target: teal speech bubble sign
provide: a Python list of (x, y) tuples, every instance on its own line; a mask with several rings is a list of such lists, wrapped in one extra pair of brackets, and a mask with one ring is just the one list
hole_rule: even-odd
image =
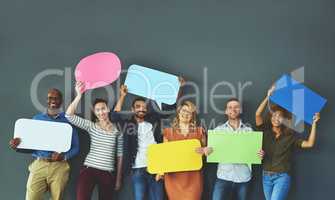
[(151, 99), (155, 101), (160, 108), (162, 107), (162, 103), (172, 105), (176, 103), (180, 85), (180, 83), (177, 76), (156, 70), (138, 65), (135, 64), (130, 66), (128, 70), (126, 79), (124, 84), (128, 87), (128, 92), (133, 94)]

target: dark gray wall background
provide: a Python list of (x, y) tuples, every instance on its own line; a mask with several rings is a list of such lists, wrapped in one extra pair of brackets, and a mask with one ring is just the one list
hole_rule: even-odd
[[(158, 69), (180, 75), (203, 86), (202, 69), (208, 67), (208, 88), (223, 80), (234, 83), (252, 81), (252, 85), (244, 91), (244, 119), (251, 123), (257, 106), (271, 83), (284, 73), (288, 73), (301, 66), (305, 65), (305, 84), (329, 99), (318, 129), (317, 143), (315, 149), (296, 153), (293, 184), (289, 199), (294, 200), (333, 199), (333, 187), (335, 162), (334, 157), (335, 134), (333, 129), (334, 103), (335, 28), (334, 24), (335, 10), (335, 1), (331, 0), (248, 0), (184, 0), (180, 1), (168, 0), (129, 0), (117, 1), (107, 0), (93, 1), (85, 0), (59, 1), (41, 0), (28, 1), (18, 0), (1, 0), (0, 5), (0, 21), (1, 111), (0, 120), (1, 124), (0, 141), (1, 160), (0, 169), (1, 176), (0, 191), (0, 199), (20, 200), (24, 199), (26, 182), (28, 175), (27, 167), (31, 156), (13, 152), (8, 147), (8, 142), (12, 135), (15, 119), (22, 117), (30, 117), (37, 113), (30, 99), (30, 84), (37, 73), (49, 68), (64, 70), (65, 66), (74, 68), (81, 57), (99, 51), (112, 51), (117, 53), (122, 60), (124, 69), (134, 63), (146, 66), (154, 66)], [(75, 199), (75, 186), (79, 168), (88, 150), (88, 137), (81, 131), (81, 155), (72, 161), (73, 166), (70, 180), (66, 193), (66, 199)], [(42, 81), (38, 91), (41, 100), (45, 100), (45, 94), (48, 87), (58, 87), (64, 91), (64, 77), (54, 77)], [(256, 167), (252, 184), (250, 199), (258, 200), (263, 198), (260, 175), (260, 169)], [(208, 200), (215, 176), (215, 166), (207, 164), (204, 198)], [(120, 199), (131, 199), (129, 182), (126, 182), (119, 195)], [(215, 113), (210, 109), (208, 113), (200, 113), (207, 120), (214, 118), (224, 121), (223, 116)], [(201, 87), (201, 101), (207, 95)], [(224, 100), (219, 100), (218, 104), (224, 104)], [(97, 91), (97, 95), (103, 95), (103, 92)], [(204, 107), (201, 102), (200, 111)]]

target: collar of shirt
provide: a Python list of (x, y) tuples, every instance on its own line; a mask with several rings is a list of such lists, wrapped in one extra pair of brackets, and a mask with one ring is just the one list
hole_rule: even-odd
[(47, 112), (45, 112), (35, 116), (34, 119), (43, 120), (49, 121), (62, 122), (68, 122), (67, 118), (65, 117), (65, 113), (63, 112), (61, 112), (54, 116), (49, 115)]
[(280, 137), (276, 138), (276, 135), (271, 126), (272, 125), (267, 124), (265, 125), (264, 126), (264, 127), (262, 131), (268, 133), (269, 133), (270, 138), (273, 140), (278, 141), (282, 139), (282, 138), (289, 137), (295, 134), (294, 133), (292, 130), (286, 129), (282, 130), (282, 133), (278, 136)]
[(52, 119), (57, 119), (58, 118), (63, 114), (65, 113), (61, 112), (60, 112), (54, 116), (48, 114), (48, 113), (47, 109), (43, 114), (43, 115), (48, 117)]
[[(219, 129), (229, 129), (233, 131), (234, 131), (234, 128), (229, 124), (229, 120), (227, 121), (222, 125), (216, 128)], [(247, 128), (249, 128), (243, 123), (242, 123), (241, 119), (239, 122), (239, 126), (235, 131), (243, 130)]]

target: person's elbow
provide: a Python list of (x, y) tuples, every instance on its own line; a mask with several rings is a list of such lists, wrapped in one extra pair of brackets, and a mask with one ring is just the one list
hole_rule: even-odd
[(315, 144), (315, 142), (305, 141), (304, 141), (301, 146), (303, 147), (301, 148), (313, 148)]
[(75, 156), (79, 154), (80, 150), (79, 152), (79, 144), (77, 148), (75, 148), (74, 153)]
[(74, 113), (68, 110), (64, 113), (68, 116), (73, 116), (74, 114)]
[(117, 155), (117, 165), (120, 167), (122, 167), (123, 163), (123, 156), (121, 155)]
[(259, 126), (263, 124), (263, 119), (261, 115), (256, 115), (255, 118), (256, 126)]
[(76, 143), (75, 146), (74, 151), (74, 155), (78, 155), (80, 151), (80, 149), (79, 138), (78, 138)]
[(256, 112), (255, 115), (256, 118), (262, 118), (262, 113), (260, 112)]
[(113, 112), (120, 112), (121, 110), (120, 106), (113, 106), (113, 110), (112, 108)]
[(78, 137), (76, 134), (75, 132), (73, 136), (74, 137), (72, 143), (70, 152), (71, 150), (71, 153), (70, 153), (72, 156), (73, 157), (79, 154), (80, 150), (79, 138)]

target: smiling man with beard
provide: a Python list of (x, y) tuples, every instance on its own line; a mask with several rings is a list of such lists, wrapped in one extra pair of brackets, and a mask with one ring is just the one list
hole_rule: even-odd
[[(142, 200), (146, 199), (153, 200), (162, 200), (164, 197), (163, 180), (157, 181), (155, 180), (155, 176), (148, 173), (146, 169), (147, 165), (147, 150), (150, 144), (163, 143), (163, 138), (161, 126), (162, 120), (170, 117), (170, 112), (176, 109), (176, 104), (172, 105), (162, 105), (162, 111), (170, 111), (169, 114), (163, 114), (153, 109), (148, 113), (148, 104), (147, 100), (141, 97), (137, 97), (132, 103), (132, 107), (131, 108), (132, 114), (130, 118), (123, 120), (119, 114), (114, 115), (114, 120), (118, 121), (124, 136), (124, 160), (123, 164), (124, 168), (124, 174), (127, 175), (131, 174), (132, 178), (134, 197), (135, 200)], [(120, 91), (120, 97), (114, 111), (121, 111), (122, 106), (128, 89), (123, 84)], [(180, 86), (184, 86), (184, 80), (179, 77)], [(181, 92), (179, 91), (178, 97), (180, 97)]]

